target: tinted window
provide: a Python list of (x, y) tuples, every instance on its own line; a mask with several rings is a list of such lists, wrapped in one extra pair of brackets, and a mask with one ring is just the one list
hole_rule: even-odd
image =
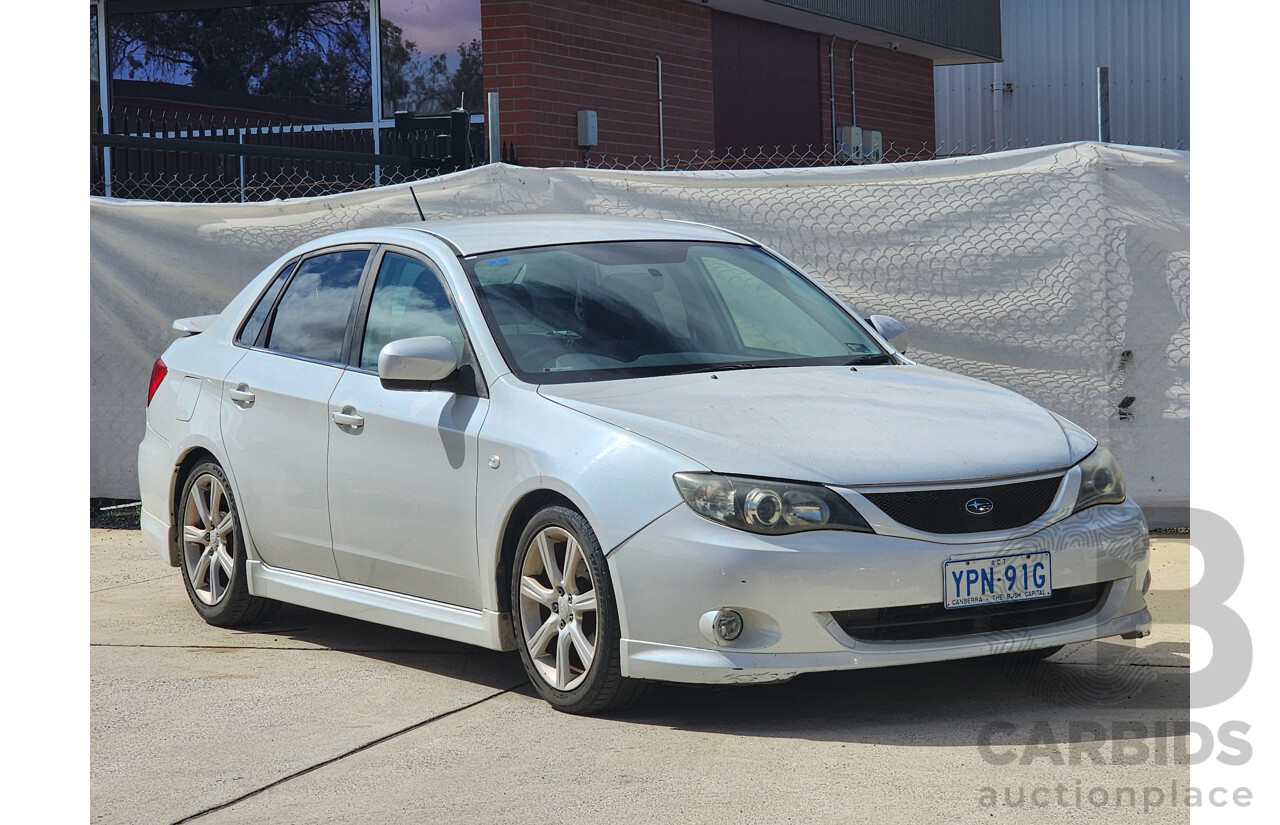
[(281, 269), (267, 289), (263, 294), (242, 329), (236, 341), (247, 346), (253, 346), (280, 291), (298, 260), (294, 259)]
[(525, 380), (551, 383), (676, 373), (717, 366), (770, 367), (890, 363), (891, 358), (853, 317), (813, 283), (761, 249), (739, 244), (636, 241), (582, 244), (509, 250), (493, 257), (475, 257), (464, 261), (507, 363)]
[(835, 317), (840, 311), (828, 301), (822, 300), (806, 283), (778, 277), (780, 273), (766, 269), (747, 270), (719, 256), (703, 256), (702, 261), (709, 276), (726, 305), (735, 328), (745, 348), (789, 354), (839, 355), (850, 351), (863, 352), (871, 350), (846, 346), (839, 336), (833, 330), (845, 331)]
[(281, 299), (272, 324), (268, 347), (273, 350), (329, 362), (339, 362), (350, 312), (368, 252), (359, 250), (332, 253), (308, 259), (301, 264)]
[(360, 367), (376, 371), (380, 351), (388, 343), (400, 339), (425, 336), (444, 336), (454, 344), (455, 352), (462, 354), (463, 336), (445, 289), (434, 271), (418, 260), (395, 253), (388, 253), (383, 258), (371, 301), (363, 344)]

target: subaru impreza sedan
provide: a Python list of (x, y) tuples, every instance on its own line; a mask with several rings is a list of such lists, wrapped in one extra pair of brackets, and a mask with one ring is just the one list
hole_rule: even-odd
[(776, 253), (735, 232), (687, 222), (547, 217), (461, 220), (345, 232), (304, 244), (268, 266), (218, 315), (178, 320), (179, 337), (154, 364), (138, 461), (145, 538), (181, 574), (194, 609), (211, 625), (262, 623), (284, 602), (501, 650), (517, 650), (538, 693), (560, 711), (595, 714), (633, 703), (656, 681), (716, 684), (783, 681), (804, 673), (1006, 654), (1036, 659), (1072, 642), (1149, 633), (1147, 526), (1112, 455), (1081, 428), (1008, 390), (909, 361), (903, 325), (886, 316), (863, 317)]

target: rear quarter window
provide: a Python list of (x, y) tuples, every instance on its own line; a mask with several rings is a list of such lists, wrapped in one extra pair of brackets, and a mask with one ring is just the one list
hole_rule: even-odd
[(256, 343), (269, 314), (280, 292), (297, 263), (299, 259), (294, 259), (281, 268), (268, 287), (263, 293), (243, 326), (237, 338), (237, 342), (246, 346), (252, 346)]

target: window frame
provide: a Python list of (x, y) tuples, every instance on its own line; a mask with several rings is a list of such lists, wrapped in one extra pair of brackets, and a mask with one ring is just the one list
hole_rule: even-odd
[[(292, 270), (288, 273), (286, 281), (275, 298), (269, 313), (252, 345), (238, 341), (240, 333), (252, 314), (253, 310), (245, 315), (233, 341), (235, 346), (307, 362), (334, 366), (342, 368), (349, 362), (353, 333), (353, 324), (358, 310), (365, 295), (366, 285), (370, 275), (370, 263), (374, 260), (378, 245), (369, 243), (353, 243), (336, 245), (315, 250), (293, 259)], [(367, 255), (347, 318), (342, 347), (338, 361), (327, 361), (271, 348), (267, 346), (280, 304), (302, 266), (308, 261), (325, 255), (352, 251), (364, 251)], [(275, 281), (273, 278), (254, 305), (254, 310)]]
[[(361, 367), (361, 357), (373, 293), (383, 260), (387, 254), (397, 254), (422, 263), (441, 285), (450, 303), (450, 308), (463, 337), (463, 351), (459, 353), (459, 372), (470, 366), (474, 375), (474, 388), (469, 387), (462, 379), (449, 379), (437, 383), (440, 389), (487, 399), (487, 383), (472, 342), (472, 336), (458, 308), (459, 304), (457, 291), (444, 274), (443, 267), (430, 257), (416, 250), (394, 244), (377, 244), (371, 255), (357, 299), (358, 311), (353, 315), (349, 349), (346, 353), (344, 368), (359, 373), (377, 376), (377, 370)], [(437, 385), (433, 385), (429, 391), (434, 391)]]
[[(240, 321), (233, 339), (234, 345), (246, 348), (253, 348), (259, 345), (263, 332), (274, 312), (275, 306), (292, 276), (293, 271), (302, 260), (302, 256), (295, 256), (285, 263), (267, 283), (260, 292), (249, 310)], [(277, 283), (282, 283), (281, 289), (267, 309), (267, 313), (252, 342), (247, 343), (241, 340), (249, 323), (267, 295)]]

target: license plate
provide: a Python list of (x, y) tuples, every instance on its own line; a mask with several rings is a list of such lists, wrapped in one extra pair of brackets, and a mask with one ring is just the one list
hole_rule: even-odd
[(1051, 596), (1052, 590), (1050, 556), (1049, 552), (1034, 552), (1010, 556), (1002, 556), (948, 561), (944, 563), (944, 605), (947, 609), (1039, 599)]

